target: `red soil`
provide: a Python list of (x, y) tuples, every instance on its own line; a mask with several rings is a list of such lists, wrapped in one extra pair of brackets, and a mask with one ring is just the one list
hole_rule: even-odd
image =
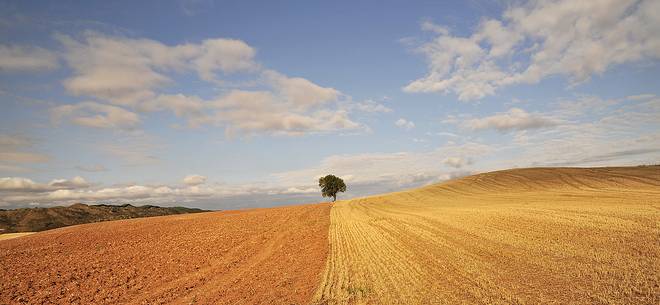
[(318, 204), (251, 210), (216, 212), (105, 222), (62, 228), (0, 242), (0, 304), (32, 303), (100, 304), (104, 303), (159, 304), (165, 303), (188, 304), (308, 304), (320, 280), (328, 252), (329, 204)]

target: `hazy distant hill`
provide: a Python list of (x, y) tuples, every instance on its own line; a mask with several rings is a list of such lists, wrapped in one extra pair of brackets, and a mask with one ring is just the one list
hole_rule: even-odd
[(99, 205), (76, 204), (66, 207), (38, 208), (27, 208), (11, 210), (4, 210), (0, 209), (0, 233), (25, 232), (30, 232), (41, 231), (61, 227), (80, 224), (112, 220), (168, 215), (179, 214), (204, 212), (204, 210), (191, 208), (179, 207), (161, 207), (149, 205), (141, 206), (134, 206), (129, 204), (119, 205), (107, 205), (103, 204)]

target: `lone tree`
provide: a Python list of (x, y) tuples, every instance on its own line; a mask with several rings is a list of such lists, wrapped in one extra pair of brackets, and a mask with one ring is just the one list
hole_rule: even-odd
[(321, 187), (322, 195), (324, 197), (333, 197), (333, 202), (337, 201), (336, 200), (337, 192), (346, 192), (346, 185), (342, 179), (333, 175), (328, 175), (319, 179), (319, 187)]

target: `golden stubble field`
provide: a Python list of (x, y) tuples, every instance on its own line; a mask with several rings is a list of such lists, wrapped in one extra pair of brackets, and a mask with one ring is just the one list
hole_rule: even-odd
[(329, 236), (331, 249), (324, 275), (314, 299), (319, 304), (660, 304), (660, 166), (643, 167), (578, 169), (519, 169), (482, 174), (420, 189), (335, 203), (332, 209)]
[(16, 238), (25, 236), (33, 234), (35, 232), (23, 232), (19, 233), (8, 233), (0, 234), (0, 241), (2, 240), (6, 240)]

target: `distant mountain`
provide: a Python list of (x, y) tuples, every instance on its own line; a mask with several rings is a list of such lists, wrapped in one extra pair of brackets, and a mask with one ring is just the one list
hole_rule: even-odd
[(204, 210), (194, 208), (176, 207), (160, 207), (151, 205), (139, 206), (134, 206), (130, 204), (118, 205), (108, 205), (104, 204), (96, 205), (89, 205), (77, 203), (67, 207), (62, 206), (47, 208), (26, 208), (10, 210), (4, 210), (0, 209), (0, 233), (29, 232), (33, 232), (80, 224), (104, 221), (134, 218), (180, 214), (204, 212)]

